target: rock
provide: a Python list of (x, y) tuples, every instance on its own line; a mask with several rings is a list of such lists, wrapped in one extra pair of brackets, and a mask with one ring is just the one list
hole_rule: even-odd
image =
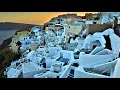
[(0, 56), (0, 65), (1, 63), (4, 59), (4, 57), (2, 56)]
[(0, 46), (0, 50), (2, 50), (8, 47), (8, 46), (11, 42), (12, 41), (12, 37), (11, 37), (7, 39), (3, 41), (3, 42)]

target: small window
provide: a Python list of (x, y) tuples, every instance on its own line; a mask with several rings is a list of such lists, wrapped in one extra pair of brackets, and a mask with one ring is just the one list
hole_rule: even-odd
[(72, 66), (78, 67), (80, 65), (77, 63), (73, 63)]
[(96, 22), (93, 22), (93, 24), (96, 24)]

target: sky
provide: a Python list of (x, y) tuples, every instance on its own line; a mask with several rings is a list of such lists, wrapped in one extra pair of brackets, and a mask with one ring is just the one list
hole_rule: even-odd
[(75, 13), (79, 16), (84, 16), (85, 14), (86, 13), (96, 13), (98, 12), (0, 12), (0, 22), (14, 22), (23, 23), (36, 24), (40, 25), (45, 23), (49, 21), (51, 18), (56, 17), (59, 15), (70, 13)]

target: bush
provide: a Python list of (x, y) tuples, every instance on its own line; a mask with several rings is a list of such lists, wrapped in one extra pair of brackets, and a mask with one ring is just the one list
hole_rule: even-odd
[(9, 66), (10, 65), (12, 61), (19, 59), (21, 56), (20, 54), (12, 52), (13, 51), (8, 48), (4, 48), (6, 49), (0, 51), (0, 58), (1, 56), (4, 60), (1, 61), (0, 65), (2, 66), (0, 70), (0, 71), (1, 74), (0, 75), (0, 78), (1, 76), (2, 75), (6, 67), (7, 66)]

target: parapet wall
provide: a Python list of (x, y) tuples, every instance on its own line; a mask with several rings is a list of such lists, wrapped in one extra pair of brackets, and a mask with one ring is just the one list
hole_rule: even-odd
[(110, 28), (112, 28), (112, 24), (87, 24), (88, 34), (92, 34), (96, 32), (102, 32), (107, 29)]

